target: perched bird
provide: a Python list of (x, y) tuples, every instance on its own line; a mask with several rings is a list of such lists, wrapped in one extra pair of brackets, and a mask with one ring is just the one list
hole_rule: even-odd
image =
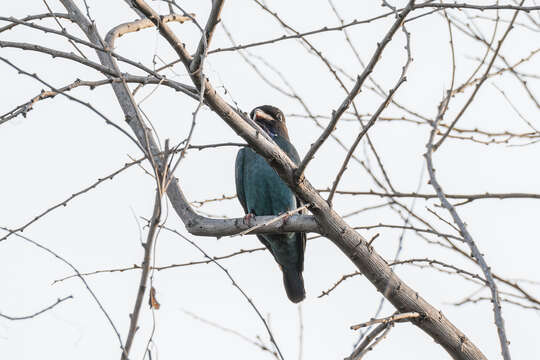
[[(235, 179), (238, 198), (246, 214), (246, 220), (253, 216), (278, 215), (302, 206), (301, 202), (281, 179), (272, 167), (263, 158), (250, 148), (245, 147), (238, 152), (235, 165)], [(282, 270), (284, 285), (288, 298), (296, 304), (306, 298), (302, 273), (306, 240), (306, 233), (282, 233), (280, 234), (260, 234), (256, 236), (267, 247)], [(258, 124), (290, 158), (294, 162), (298, 165), (300, 158), (294, 146), (290, 143), (284, 115), (278, 108), (268, 105), (258, 107), (251, 111), (250, 118)]]

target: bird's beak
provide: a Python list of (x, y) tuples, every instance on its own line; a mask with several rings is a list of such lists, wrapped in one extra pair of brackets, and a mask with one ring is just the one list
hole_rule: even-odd
[(261, 120), (265, 121), (270, 122), (274, 121), (274, 118), (268, 114), (263, 111), (259, 109), (256, 109), (253, 116), (253, 120)]

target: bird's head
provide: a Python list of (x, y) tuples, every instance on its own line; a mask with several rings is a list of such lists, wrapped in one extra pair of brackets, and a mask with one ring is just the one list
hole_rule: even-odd
[(282, 111), (275, 107), (270, 105), (263, 105), (257, 107), (251, 111), (250, 118), (258, 124), (269, 136), (274, 137), (279, 135), (288, 139), (288, 132), (286, 127), (284, 113), (283, 115)]

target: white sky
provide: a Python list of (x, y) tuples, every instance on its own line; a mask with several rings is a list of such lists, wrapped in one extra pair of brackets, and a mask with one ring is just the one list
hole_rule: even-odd
[[(140, 157), (140, 152), (126, 137), (82, 106), (59, 96), (39, 103), (28, 114), (0, 126), (0, 226), (14, 228), (129, 161), (129, 156)], [(10, 315), (30, 314), (71, 293), (75, 298), (34, 319), (14, 322), (0, 318), (0, 357), (14, 359), (58, 358), (99, 359), (119, 358), (120, 350), (116, 336), (80, 281), (74, 278), (51, 286), (52, 281), (72, 274), (69, 268), (45, 252), (13, 236), (0, 244), (0, 312)], [(262, 322), (215, 264), (207, 264), (156, 272), (152, 278), (162, 309), (153, 313), (144, 305), (131, 359), (141, 359), (155, 319), (153, 359), (270, 358), (269, 354), (235, 336), (191, 318), (184, 310), (253, 338), (259, 335), (269, 344)], [(139, 216), (151, 216), (155, 182), (138, 167), (132, 168), (30, 226), (24, 235), (60, 253), (82, 272), (140, 264), (142, 257)], [(308, 298), (302, 303), (304, 334), (304, 359), (342, 358), (350, 353), (356, 334), (348, 326), (371, 319), (378, 305), (380, 295), (362, 276), (347, 280), (328, 297), (316, 298), (346, 273), (355, 271), (353, 264), (327, 239), (308, 242), (304, 276)], [(493, 271), (504, 277), (538, 280), (538, 200), (482, 200), (457, 208)], [(448, 139), (434, 157), (439, 182), (448, 193), (521, 192), (539, 193), (537, 164), (539, 144), (523, 147), (491, 146)], [(432, 118), (444, 92), (450, 85), (451, 60), (446, 21), (436, 14), (408, 23), (414, 60), (396, 100)], [(452, 306), (477, 288), (467, 281), (429, 269), (403, 266), (395, 270), (411, 286), (442, 312), (491, 359), (501, 357), (489, 302)], [(267, 251), (221, 261), (268, 319), (286, 360), (298, 357), (298, 308), (287, 300), (281, 281), (281, 273)], [(342, 101), (345, 95), (317, 57), (308, 54), (295, 39), (249, 50), (265, 58), (285, 75), (315, 114), (329, 115)], [(397, 190), (415, 192), (423, 166), (428, 127), (394, 122), (378, 122), (369, 134)], [(511, 74), (488, 80), (458, 126), (467, 129), (530, 131), (493, 85), (500, 87), (531, 122), (538, 124), (538, 110)], [(304, 112), (298, 103), (265, 85), (237, 53), (211, 54), (205, 68), (213, 84), (244, 110), (266, 103), (278, 106), (287, 114)], [(189, 200), (200, 200), (234, 194), (234, 160), (237, 148), (222, 148), (191, 152), (176, 173)], [(160, 87), (141, 105), (163, 140), (169, 138), (173, 144), (186, 138), (196, 104), (190, 98)], [(139, 271), (97, 275), (87, 278), (125, 340), (139, 279)], [(398, 324), (388, 337), (368, 355), (370, 359), (448, 359), (448, 354), (421, 330), (409, 324)], [(284, 32), (276, 21), (249, 1), (227, 1), (221, 18), (240, 44), (281, 36)], [(70, 62), (35, 53), (2, 48), (0, 55), (60, 88), (76, 79), (101, 80), (101, 74)], [(538, 312), (504, 304), (503, 309), (513, 358), (539, 358)], [(339, 24), (326, 1), (273, 1), (270, 6), (297, 30), (306, 31)], [(166, 62), (177, 58), (153, 28), (119, 38), (116, 52), (151, 66), (155, 52)], [(0, 63), (4, 83), (0, 113), (4, 113), (39, 93), (44, 86)], [(308, 179), (319, 188), (330, 187), (346, 153), (329, 139), (307, 170)], [(309, 38), (330, 60), (355, 77), (362, 70), (340, 32), (320, 34)], [(394, 86), (405, 60), (404, 35), (399, 31), (374, 71), (374, 78), (387, 90)], [(480, 269), (410, 233), (406, 233), (401, 258), (436, 258), (480, 274)], [(158, 238), (155, 262), (157, 266), (203, 259), (187, 242), (164, 231)], [(201, 144), (242, 140), (217, 117), (205, 108), (201, 111), (192, 143)], [(137, 18), (123, 1), (88, 1), (102, 36), (114, 25)], [(389, 18), (350, 28), (350, 36), (366, 62), (393, 20)], [(77, 89), (70, 94), (87, 101), (128, 130), (110, 86), (93, 90)], [(528, 55), (539, 45), (539, 33), (516, 27), (501, 50), (511, 64)], [(213, 256), (261, 246), (254, 236), (219, 239), (188, 236)], [(476, 62), (470, 58), (483, 56), (485, 49), (455, 30), (458, 85), (465, 80)], [(1, 40), (37, 43), (67, 51), (75, 51), (63, 38), (20, 27), (0, 35)], [(309, 119), (288, 118), (289, 133), (301, 156), (320, 133)], [(346, 21), (371, 18), (383, 11), (379, 2), (358, 2), (335, 1)], [(386, 208), (362, 213), (348, 219), (350, 225), (403, 224), (396, 213)], [(361, 232), (367, 239), (380, 232), (374, 246), (389, 262), (394, 256), (400, 231), (373, 230)], [(0, 2), (0, 15), (18, 17), (47, 11), (41, 1)], [(339, 188), (353, 190), (376, 189), (366, 173), (352, 162)], [(375, 197), (347, 198), (337, 195), (335, 207), (343, 214), (383, 201)], [(234, 217), (243, 215), (236, 199), (202, 207), (203, 212)], [(192, 24), (170, 25), (193, 52), (200, 36)], [(381, 100), (366, 88), (355, 101), (363, 114), (373, 112)], [(359, 130), (358, 122), (341, 121), (336, 132), (345, 144), (351, 144)], [(181, 1), (182, 5), (204, 23), (211, 1)], [(453, 231), (425, 211), (426, 202), (418, 200), (415, 208), (445, 233)], [(222, 28), (218, 28), (211, 48), (230, 46)], [(165, 73), (181, 82), (190, 83), (181, 65)], [(175, 212), (169, 211), (167, 225), (187, 233)], [(467, 95), (459, 95), (449, 109), (449, 119), (454, 117)], [(538, 60), (521, 66), (523, 72), (538, 73)], [(139, 102), (155, 88), (150, 85), (136, 95)], [(492, 22), (478, 22), (485, 34), (491, 34)], [(433, 193), (424, 176), (421, 193)], [(525, 288), (538, 296), (539, 288), (526, 283)], [(449, 216), (431, 202), (427, 204), (449, 220)], [(385, 115), (404, 115), (390, 106)], [(59, 3), (49, 1), (54, 10), (64, 12)], [(390, 315), (394, 309), (386, 304), (382, 316)], [(356, 155), (365, 159), (364, 146), (360, 146)], [(164, 4), (150, 2), (153, 7), (166, 11)], [(528, 82), (538, 95), (539, 82)], [(269, 77), (279, 83), (279, 77), (266, 70)], [(512, 12), (501, 11), (500, 15), (507, 20)], [(96, 59), (94, 51), (84, 50), (91, 59)], [(75, 26), (67, 28), (83, 38)], [(121, 69), (140, 74), (128, 65)], [(56, 27), (54, 21), (43, 21), (47, 26)], [(499, 38), (507, 25), (500, 24)], [(517, 21), (528, 22), (522, 14)]]

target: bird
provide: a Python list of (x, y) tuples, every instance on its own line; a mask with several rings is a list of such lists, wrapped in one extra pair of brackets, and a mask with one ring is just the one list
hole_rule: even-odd
[[(302, 202), (295, 195), (264, 158), (247, 146), (238, 151), (235, 163), (235, 182), (238, 198), (246, 214), (245, 219), (248, 223), (252, 216), (279, 215), (302, 206)], [(258, 238), (270, 252), (280, 267), (283, 275), (284, 287), (289, 300), (295, 303), (301, 302), (305, 297), (304, 281), (302, 276), (307, 233), (299, 232), (294, 233), (264, 234), (257, 234)], [(260, 126), (289, 157), (296, 164), (300, 164), (300, 158), (297, 151), (290, 141), (284, 115), (278, 108), (270, 105), (262, 105), (253, 109), (250, 114), (250, 118)]]

